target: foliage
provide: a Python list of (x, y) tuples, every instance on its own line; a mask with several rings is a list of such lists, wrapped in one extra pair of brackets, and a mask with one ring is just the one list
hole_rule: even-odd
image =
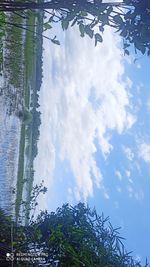
[(37, 200), (38, 196), (42, 193), (45, 194), (47, 192), (47, 188), (44, 185), (44, 180), (42, 180), (42, 182), (38, 185), (32, 186), (32, 188), (29, 199), (25, 200), (27, 201), (22, 200), (20, 204), (22, 208), (22, 213), (19, 215), (18, 216), (17, 221), (21, 223), (23, 221), (25, 221), (26, 224), (29, 224), (33, 222), (35, 216), (35, 212), (38, 204)]
[[(119, 236), (118, 228), (114, 229), (109, 221), (109, 217), (105, 218), (103, 214), (99, 216), (96, 211), (83, 203), (79, 203), (78, 205), (72, 206), (65, 204), (54, 212), (49, 213), (46, 211), (42, 211), (38, 216), (36, 220), (32, 218), (31, 219), (28, 225), (24, 226), (20, 224), (16, 224), (11, 218), (7, 216), (0, 210), (0, 228), (0, 232), (1, 244), (1, 248), (5, 247), (10, 249), (10, 228), (13, 223), (13, 243), (14, 253), (35, 252), (39, 252), (45, 254), (46, 256), (42, 266), (75, 267), (83, 267), (81, 266), (90, 267), (137, 267), (150, 267), (147, 261), (144, 265), (134, 260), (130, 253), (126, 251), (122, 242), (123, 238)], [(46, 188), (41, 185), (35, 187), (33, 194), (32, 203), (36, 204), (37, 195), (42, 192), (46, 193)], [(26, 262), (17, 263), (15, 257), (15, 266), (29, 266)], [(30, 262), (30, 266), (36, 266), (41, 266), (41, 262)]]
[[(26, 250), (39, 251), (47, 254), (45, 260), (45, 264), (51, 264), (48, 266), (79, 267), (83, 266), (88, 267), (127, 267), (142, 267), (141, 263), (134, 260), (130, 253), (127, 253), (122, 242), (123, 238), (120, 237), (118, 230), (119, 228), (114, 229), (109, 221), (109, 218), (105, 218), (103, 214), (99, 216), (95, 209), (90, 209), (87, 205), (80, 203), (73, 207), (68, 204), (66, 204), (59, 208), (54, 212), (49, 213), (46, 211), (42, 211), (36, 220), (32, 220), (28, 226), (22, 230), (24, 234), (21, 241), (16, 242), (15, 250), (19, 250), (26, 249)], [(38, 264), (36, 263), (30, 266), (38, 266)], [(147, 261), (145, 267), (149, 266)]]
[[(65, 30), (72, 26), (77, 25), (79, 29), (81, 37), (87, 35), (95, 41), (95, 46), (98, 43), (103, 41), (103, 33), (106, 26), (113, 28), (122, 36), (123, 40), (123, 47), (125, 54), (129, 55), (129, 51), (128, 49), (133, 43), (135, 50), (136, 54), (138, 50), (143, 54), (150, 56), (150, 24), (149, 20), (150, 14), (150, 2), (147, 0), (124, 0), (120, 2), (115, 2), (103, 3), (102, 0), (73, 0), (69, 1), (63, 0), (39, 1), (41, 2), (31, 1), (22, 1), (24, 2), (14, 1), (14, 2), (8, 0), (6, 9), (6, 2), (1, 1), (0, 6), (0, 10), (4, 11), (23, 11), (27, 9), (32, 9), (33, 11), (39, 9), (45, 10), (45, 14), (48, 15), (48, 19), (44, 24), (44, 31), (52, 28), (53, 23), (61, 22), (62, 29)], [(52, 42), (58, 45), (60, 44), (56, 37), (50, 38)], [(51, 11), (46, 11), (49, 9)]]
[(28, 111), (25, 107), (23, 110), (19, 110), (16, 115), (17, 115), (20, 120), (25, 124), (26, 124), (30, 123), (32, 119), (32, 115), (31, 115), (30, 111)]
[(3, 12), (1, 12), (0, 15), (0, 74), (3, 68), (3, 43), (5, 35), (5, 25), (1, 22), (4, 21), (5, 21), (6, 17), (5, 13)]

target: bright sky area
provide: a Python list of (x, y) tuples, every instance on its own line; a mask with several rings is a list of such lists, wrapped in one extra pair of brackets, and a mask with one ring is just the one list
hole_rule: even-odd
[(150, 198), (149, 190), (150, 186), (150, 138), (149, 134), (150, 116), (150, 91), (149, 58), (140, 55), (134, 63), (135, 56), (124, 57), (122, 48), (122, 40), (108, 28), (104, 34), (104, 42), (96, 47), (90, 38), (81, 38), (77, 29), (73, 27), (64, 32), (58, 27), (48, 32), (52, 38), (55, 34), (61, 42), (60, 46), (52, 44), (48, 40), (44, 40), (44, 74), (43, 83), (40, 94), (40, 105), (42, 124), (40, 129), (41, 133), (38, 145), (38, 156), (35, 161), (35, 182), (39, 183), (43, 178), (48, 189), (47, 194), (40, 196), (39, 205), (40, 209), (54, 210), (59, 206), (67, 202), (74, 204), (81, 200), (87, 202), (91, 207), (95, 206), (99, 213), (104, 212), (105, 216), (109, 216), (114, 227), (121, 226), (121, 235), (127, 239), (125, 243), (128, 251), (134, 251), (133, 255), (137, 258), (144, 260), (147, 255), (150, 260), (150, 212), (149, 208)]

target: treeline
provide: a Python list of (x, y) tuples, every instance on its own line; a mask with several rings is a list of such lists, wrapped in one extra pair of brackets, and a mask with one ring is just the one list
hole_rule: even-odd
[[(38, 37), (37, 39), (36, 48), (36, 52), (35, 50), (36, 55), (35, 60), (35, 75), (31, 92), (32, 90), (31, 99), (30, 107), (31, 105), (32, 123), (32, 153), (33, 151), (32, 157), (32, 161), (37, 155), (38, 151), (37, 147), (37, 143), (39, 139), (40, 134), (41, 116), (41, 112), (37, 109), (40, 107), (39, 100), (39, 93), (41, 88), (43, 75), (43, 59), (42, 55), (43, 47), (43, 38)], [(43, 31), (43, 22), (42, 24), (44, 14), (42, 11), (41, 15), (39, 15), (38, 19), (37, 36), (41, 36)]]

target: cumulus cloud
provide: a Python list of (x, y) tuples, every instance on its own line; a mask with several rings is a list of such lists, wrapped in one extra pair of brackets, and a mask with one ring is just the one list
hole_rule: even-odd
[[(88, 197), (93, 195), (93, 191), (94, 185), (102, 189), (103, 179), (101, 171), (101, 167), (97, 165), (95, 158), (98, 148), (106, 159), (113, 149), (111, 142), (111, 137), (114, 131), (120, 134), (131, 127), (134, 123), (135, 119), (130, 108), (130, 97), (129, 90), (132, 84), (129, 80), (129, 78), (123, 79), (124, 73), (124, 67), (121, 52), (119, 47), (120, 41), (119, 37), (107, 29), (104, 36), (104, 42), (95, 48), (93, 41), (88, 38), (80, 38), (78, 32), (75, 28), (68, 31), (62, 36), (63, 42), (61, 46), (55, 46), (45, 42), (44, 63), (44, 80), (40, 95), (40, 99), (42, 115), (41, 135), (38, 146), (39, 150), (39, 154), (35, 162), (36, 174), (35, 178), (38, 179), (42, 176), (46, 179), (46, 184), (52, 186), (56, 168), (59, 168), (58, 162), (68, 162), (74, 179), (74, 188), (68, 190), (78, 201), (82, 196), (85, 201)], [(95, 140), (98, 145), (95, 145)]]
[(146, 163), (150, 163), (150, 143), (142, 143), (141, 145), (140, 143), (139, 150), (139, 155)]

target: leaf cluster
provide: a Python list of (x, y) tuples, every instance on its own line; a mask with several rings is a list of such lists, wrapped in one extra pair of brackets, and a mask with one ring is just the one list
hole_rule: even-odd
[(74, 266), (78, 267), (83, 266), (89, 267), (93, 266), (105, 267), (103, 266), (112, 267), (142, 267), (142, 265), (133, 260), (132, 256), (126, 251), (122, 241), (123, 239), (118, 232), (119, 228), (114, 229), (109, 221), (109, 217), (105, 218), (103, 214), (99, 217), (95, 209), (91, 209), (86, 205), (80, 202), (78, 205), (72, 206), (65, 204), (54, 212), (48, 213), (47, 211), (43, 212), (38, 216), (37, 221), (31, 226), (38, 231), (38, 235), (34, 237), (34, 243), (36, 244), (36, 248), (41, 249), (48, 253), (47, 263), (53, 264), (57, 262), (58, 266)]

